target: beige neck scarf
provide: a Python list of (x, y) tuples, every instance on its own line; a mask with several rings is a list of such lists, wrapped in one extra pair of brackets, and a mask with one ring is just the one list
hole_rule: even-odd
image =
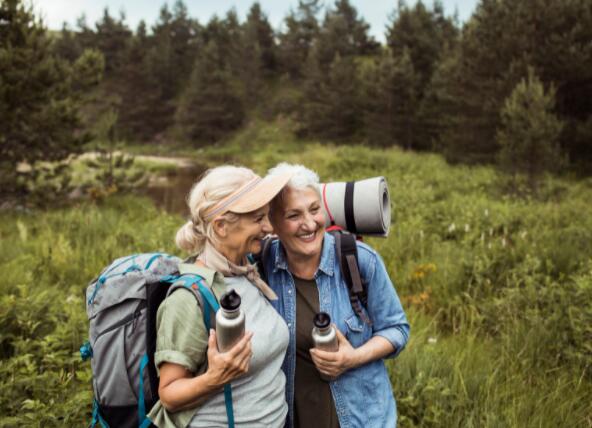
[(270, 300), (277, 300), (278, 298), (276, 294), (260, 276), (258, 271), (256, 265), (248, 263), (245, 257), (244, 265), (236, 265), (219, 252), (209, 241), (206, 241), (204, 249), (197, 259), (202, 261), (205, 265), (227, 277), (240, 276), (245, 276)]

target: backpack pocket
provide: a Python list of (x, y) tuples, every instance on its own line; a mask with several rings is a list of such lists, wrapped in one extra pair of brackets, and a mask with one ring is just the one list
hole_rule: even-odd
[[(139, 392), (140, 362), (146, 350), (145, 336), (146, 332), (146, 314), (145, 301), (136, 301), (128, 306), (135, 308), (133, 312), (123, 317), (116, 323), (106, 328), (98, 334), (93, 345), (92, 369), (94, 374), (95, 393), (100, 406), (128, 406), (137, 404)], [(149, 382), (144, 382), (144, 389), (149, 388)], [(148, 373), (144, 373), (145, 379)]]

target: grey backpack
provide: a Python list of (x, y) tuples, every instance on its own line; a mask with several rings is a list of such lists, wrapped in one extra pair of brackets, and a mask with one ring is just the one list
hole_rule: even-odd
[[(150, 253), (133, 255), (116, 260), (103, 270), (99, 277), (91, 282), (86, 291), (86, 309), (90, 324), (89, 341), (81, 347), (81, 356), (85, 359), (90, 358), (93, 376), (92, 382), (94, 398), (91, 427), (99, 424), (103, 427), (147, 427), (152, 424), (146, 415), (158, 399), (158, 379), (154, 362), (154, 354), (156, 346), (156, 316), (159, 305), (172, 291), (184, 287), (190, 290), (203, 310), (205, 325), (214, 328), (213, 322), (218, 306), (216, 298), (199, 275), (178, 275), (179, 258), (161, 253)], [(233, 423), (231, 400), (227, 405), (230, 410), (228, 423)], [(229, 385), (227, 398), (231, 399)]]

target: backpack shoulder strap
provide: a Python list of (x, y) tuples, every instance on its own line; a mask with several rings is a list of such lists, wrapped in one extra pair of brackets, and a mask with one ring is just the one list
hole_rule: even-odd
[(167, 278), (167, 281), (172, 283), (167, 293), (167, 297), (172, 293), (180, 288), (188, 289), (194, 296), (203, 312), (204, 321), (207, 331), (211, 328), (215, 329), (215, 315), (219, 307), (219, 305), (215, 296), (205, 281), (201, 276), (194, 274), (186, 274), (171, 278)]
[(265, 237), (261, 242), (261, 251), (255, 255), (251, 255), (251, 259), (250, 261), (257, 264), (257, 268), (260, 276), (267, 284), (268, 280), (266, 269), (266, 266), (269, 255), (269, 253), (273, 239), (270, 237)]
[[(214, 294), (206, 283), (204, 278), (196, 274), (184, 274), (179, 276), (175, 280), (172, 278), (167, 278), (167, 281), (174, 281), (167, 293), (167, 297), (173, 292), (180, 288), (185, 288), (191, 291), (197, 300), (204, 313), (204, 322), (208, 333), (211, 327), (215, 329), (215, 314), (220, 308), (217, 300)], [(234, 428), (235, 425), (234, 418), (232, 392), (231, 383), (224, 384), (224, 396), (229, 428)]]
[(339, 260), (341, 271), (348, 288), (351, 303), (355, 313), (365, 322), (371, 325), (371, 321), (364, 313), (362, 309), (362, 305), (366, 305), (367, 301), (367, 293), (366, 284), (362, 279), (359, 269), (357, 246), (356, 239), (354, 235), (350, 233), (339, 231), (330, 232), (335, 239), (336, 254)]

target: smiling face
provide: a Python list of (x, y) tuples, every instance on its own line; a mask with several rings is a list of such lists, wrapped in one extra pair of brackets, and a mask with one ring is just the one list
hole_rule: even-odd
[(214, 221), (214, 227), (218, 236), (217, 249), (231, 261), (237, 264), (241, 264), (247, 254), (251, 253), (255, 254), (260, 252), (262, 247), (261, 240), (273, 231), (268, 217), (269, 211), (269, 204), (252, 212), (238, 215), (238, 221), (231, 223), (221, 220)]
[(271, 217), (272, 224), (286, 251), (288, 259), (309, 260), (318, 263), (321, 255), (325, 225), (325, 216), (318, 193), (313, 188), (295, 189), (287, 186), (283, 191), (281, 200), (274, 201), (274, 207)]

